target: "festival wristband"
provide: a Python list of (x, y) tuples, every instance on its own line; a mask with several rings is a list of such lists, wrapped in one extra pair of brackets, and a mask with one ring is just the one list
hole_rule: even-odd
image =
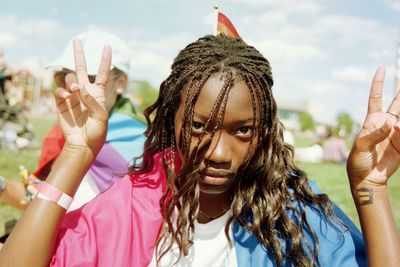
[(45, 182), (41, 182), (39, 185), (38, 190), (36, 197), (44, 200), (51, 201), (57, 204), (66, 210), (68, 210), (68, 209), (71, 204), (73, 200), (73, 198), (58, 189), (52, 185)]

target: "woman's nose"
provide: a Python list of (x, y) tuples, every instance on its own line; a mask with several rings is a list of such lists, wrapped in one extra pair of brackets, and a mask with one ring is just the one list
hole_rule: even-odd
[(205, 155), (205, 159), (208, 167), (221, 168), (226, 169), (230, 168), (232, 160), (232, 152), (231, 145), (229, 141), (229, 136), (228, 136), (222, 132), (217, 132), (213, 139), (209, 148)]

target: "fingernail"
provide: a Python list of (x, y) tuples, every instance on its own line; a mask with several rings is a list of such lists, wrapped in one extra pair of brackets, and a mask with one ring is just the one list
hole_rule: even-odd
[(68, 98), (70, 95), (71, 94), (65, 91), (62, 93), (62, 97), (64, 98)]
[(71, 91), (75, 91), (80, 89), (78, 84), (74, 83), (72, 83), (71, 86)]

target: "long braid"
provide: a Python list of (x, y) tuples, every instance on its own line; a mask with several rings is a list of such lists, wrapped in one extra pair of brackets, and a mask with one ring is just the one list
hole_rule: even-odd
[[(165, 255), (175, 242), (179, 246), (180, 256), (187, 254), (193, 242), (194, 222), (199, 212), (199, 197), (200, 193), (197, 178), (201, 161), (209, 147), (212, 139), (222, 122), (229, 93), (236, 79), (243, 78), (249, 88), (253, 109), (253, 115), (259, 114), (259, 122), (253, 121), (253, 133), (257, 133), (257, 147), (253, 157), (247, 156), (237, 175), (247, 179), (237, 179), (234, 185), (234, 197), (231, 207), (231, 213), (224, 230), (229, 241), (229, 227), (234, 221), (251, 233), (268, 249), (274, 253), (277, 266), (281, 266), (285, 260), (289, 260), (296, 266), (319, 265), (318, 256), (318, 240), (307, 221), (305, 205), (310, 206), (320, 213), (333, 220), (334, 216), (331, 202), (327, 196), (314, 194), (310, 188), (306, 174), (296, 167), (293, 158), (293, 148), (283, 142), (283, 126), (277, 117), (277, 106), (272, 94), (273, 79), (270, 64), (256, 49), (237, 39), (221, 35), (217, 36), (206, 36), (190, 44), (177, 55), (171, 67), (171, 73), (161, 85), (159, 96), (156, 102), (144, 111), (148, 123), (147, 136), (142, 162), (131, 167), (132, 173), (142, 173), (150, 171), (154, 165), (153, 154), (161, 152), (166, 163), (163, 164), (168, 179), (166, 191), (160, 201), (163, 223), (157, 245), (157, 262)], [(194, 149), (190, 148), (193, 122), (194, 106), (205, 82), (213, 75), (219, 73), (223, 74), (224, 83), (209, 115), (205, 130), (211, 121), (217, 121), (207, 139), (202, 142), (204, 133)], [(179, 134), (180, 144), (175, 144), (174, 120), (183, 95), (185, 97), (182, 129)], [(175, 172), (168, 162), (173, 162), (172, 151), (176, 145), (183, 153), (186, 162)], [(304, 239), (305, 232), (311, 233), (312, 244)], [(252, 154), (249, 147), (247, 155)]]

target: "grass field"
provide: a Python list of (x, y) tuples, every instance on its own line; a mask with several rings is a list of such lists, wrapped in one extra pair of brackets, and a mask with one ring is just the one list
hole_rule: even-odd
[[(300, 167), (307, 172), (310, 178), (316, 181), (321, 190), (327, 193), (333, 201), (335, 201), (356, 224), (359, 225), (357, 215), (348, 185), (345, 165), (329, 163), (299, 163)], [(18, 166), (23, 165), (29, 170), (34, 170), (37, 164), (40, 146), (37, 148), (16, 152), (0, 151), (0, 175), (10, 179), (19, 179)], [(390, 197), (397, 225), (400, 233), (400, 172), (398, 172), (389, 180)], [(38, 118), (31, 118), (39, 144), (45, 135), (54, 123), (54, 120), (49, 120)], [(4, 217), (11, 216), (19, 217), (20, 212), (8, 206), (0, 203), (0, 222)], [(300, 143), (304, 146), (306, 142), (311, 142), (299, 136), (295, 141)]]
[[(0, 174), (8, 179), (15, 180), (20, 179), (19, 170), (19, 166), (25, 166), (28, 170), (33, 171), (37, 166), (41, 143), (46, 134), (51, 128), (54, 124), (55, 120), (46, 119), (38, 118), (30, 118), (30, 121), (33, 125), (35, 133), (35, 136), (38, 142), (38, 146), (35, 148), (12, 152), (13, 151), (8, 151), (0, 150)], [(6, 218), (13, 217), (19, 217), (21, 213), (19, 210), (9, 206), (5, 204), (0, 203), (0, 222)]]
[[(321, 190), (329, 195), (331, 199), (343, 209), (346, 214), (350, 217), (357, 226), (359, 226), (358, 218), (355, 206), (349, 188), (345, 165), (344, 164), (326, 163), (299, 163), (299, 166), (306, 171), (310, 178), (316, 182)], [(389, 196), (391, 200), (392, 208), (397, 226), (398, 232), (400, 232), (400, 173), (398, 170), (391, 178), (389, 181)]]

